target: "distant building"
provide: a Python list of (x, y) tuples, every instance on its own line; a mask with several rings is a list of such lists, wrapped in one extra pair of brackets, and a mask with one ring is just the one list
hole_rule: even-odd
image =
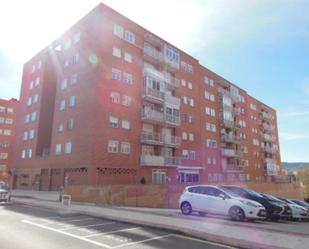
[(12, 99), (8, 100), (0, 99), (0, 181), (8, 181), (9, 172), (13, 157), (13, 153), (14, 153), (13, 149), (15, 140), (16, 133), (15, 129), (16, 125), (16, 113), (18, 101), (16, 99)]
[(14, 162), (14, 186), (18, 188), (50, 190), (55, 190), (64, 185), (101, 184), (119, 183), (172, 184), (230, 182), (253, 180), (269, 180), (280, 172), (280, 155), (277, 125), (276, 111), (247, 94), (247, 92), (199, 64), (199, 61), (103, 4), (99, 4), (95, 9), (25, 64), (20, 97), (20, 113), (18, 117), (16, 154)]

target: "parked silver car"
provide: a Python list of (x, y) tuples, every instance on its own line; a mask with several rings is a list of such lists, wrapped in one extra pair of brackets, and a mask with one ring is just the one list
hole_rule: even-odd
[(4, 202), (8, 203), (10, 201), (11, 197), (11, 195), (9, 187), (5, 182), (0, 181), (0, 203)]

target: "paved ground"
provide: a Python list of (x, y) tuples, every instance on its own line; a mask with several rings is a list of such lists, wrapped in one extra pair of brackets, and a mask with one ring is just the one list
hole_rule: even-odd
[(209, 248), (214, 249), (233, 248), (215, 243), (199, 240), (164, 230), (160, 229), (155, 229), (143, 226), (138, 226), (127, 223), (98, 218), (91, 216), (75, 214), (66, 215), (62, 215), (44, 208), (32, 207), (19, 204), (0, 206), (0, 235), (1, 249), (39, 249), (43, 248), (48, 249), (58, 249), (62, 248), (69, 249), (80, 249), (84, 248), (91, 249), (97, 249), (101, 248), (114, 249), (118, 248), (129, 249), (192, 249), (203, 249)]

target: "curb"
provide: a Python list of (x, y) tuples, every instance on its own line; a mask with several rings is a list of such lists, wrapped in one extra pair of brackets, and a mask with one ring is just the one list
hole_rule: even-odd
[(208, 234), (204, 232), (200, 232), (196, 230), (183, 228), (177, 226), (166, 224), (162, 228), (162, 225), (153, 223), (146, 221), (139, 221), (128, 218), (121, 218), (117, 216), (110, 215), (102, 213), (88, 211), (76, 210), (70, 210), (66, 208), (54, 207), (47, 205), (35, 203), (30, 203), (26, 201), (18, 200), (12, 200), (13, 203), (23, 204), (23, 205), (35, 207), (39, 207), (55, 211), (60, 215), (67, 214), (81, 214), (91, 216), (98, 218), (102, 218), (110, 220), (124, 222), (132, 224), (154, 228), (167, 230), (184, 235), (200, 239), (209, 241), (223, 244), (229, 246), (244, 249), (287, 249), (287, 248), (269, 245), (267, 244), (252, 242), (245, 240), (230, 238), (220, 235)]

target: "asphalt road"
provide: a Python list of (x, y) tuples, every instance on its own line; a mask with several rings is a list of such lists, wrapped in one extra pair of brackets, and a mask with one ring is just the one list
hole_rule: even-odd
[(22, 205), (13, 204), (11, 205), (0, 206), (0, 249), (7, 249), (77, 249), (114, 249), (118, 248), (129, 249), (206, 249), (225, 249), (230, 247), (210, 242), (184, 236), (169, 231), (140, 226), (88, 216), (76, 214), (64, 215), (60, 215), (50, 210)]

